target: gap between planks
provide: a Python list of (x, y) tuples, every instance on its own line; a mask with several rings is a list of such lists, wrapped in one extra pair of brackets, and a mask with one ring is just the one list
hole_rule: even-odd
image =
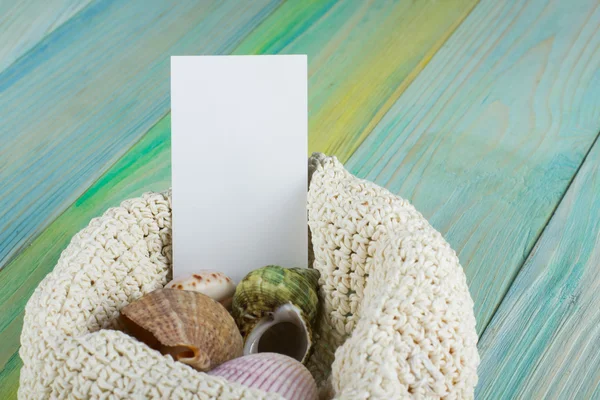
[(503, 295), (502, 298), (494, 310), (489, 323), (484, 327), (479, 335), (482, 338), (485, 334), (499, 308), (500, 308), (507, 294), (510, 290), (522, 269), (532, 254), (536, 252), (536, 249), (540, 243), (541, 238), (544, 236), (546, 229), (554, 217), (561, 204), (569, 192), (574, 182), (589, 156), (591, 152), (599, 141), (600, 137), (600, 130), (596, 137), (586, 152), (586, 153), (571, 179), (566, 189), (562, 194), (548, 218), (545, 225), (535, 239), (533, 247), (529, 252), (526, 259), (522, 262), (509, 285)]
[(479, 371), (480, 382), (476, 390), (477, 397), (483, 399), (512, 399), (551, 398), (600, 399), (600, 355), (597, 344), (600, 340), (600, 299), (598, 295), (600, 258), (599, 244), (600, 238), (600, 133), (567, 192), (503, 301), (480, 342), (482, 361)]

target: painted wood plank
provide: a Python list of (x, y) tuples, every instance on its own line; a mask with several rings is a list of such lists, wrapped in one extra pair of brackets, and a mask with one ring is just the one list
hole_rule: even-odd
[(480, 379), (477, 391), (479, 399), (600, 399), (600, 141), (597, 141), (511, 288), (482, 338), (480, 345), (482, 361), (479, 371)]
[(22, 0), (18, 1), (6, 1), (0, 2), (0, 71), (2, 71), (33, 47), (42, 39), (61, 25), (91, 2), (92, 0)]
[[(15, 399), (17, 398), (18, 385), (19, 381), (19, 375), (22, 363), (17, 353), (15, 353), (6, 365), (4, 370), (0, 371), (0, 390), (4, 400)], [(7, 385), (3, 384), (6, 382), (10, 383)]]
[(233, 53), (238, 54), (308, 54), (309, 66), (309, 152), (320, 151), (336, 155), (341, 161), (346, 161), (409, 84), (475, 5), (477, 0), (415, 1), (330, 1), (286, 2), (245, 39)]
[(600, 128), (600, 3), (596, 0), (578, 0), (569, 2), (540, 0), (521, 0), (506, 2), (482, 0), (399, 99), (347, 163), (353, 173), (376, 182), (410, 200), (448, 240), (457, 253), (465, 269), (474, 301), (479, 333), (485, 328), (563, 194)]
[(162, 191), (169, 188), (171, 179), (170, 154), (170, 116), (156, 125), (73, 204), (60, 216), (26, 249), (0, 272), (0, 392), (2, 399), (15, 398), (18, 385), (18, 374), (22, 364), (17, 352), (22, 324), (24, 306), (38, 284), (45, 275), (52, 270), (62, 251), (68, 244), (72, 236), (87, 225), (92, 218), (101, 215), (108, 207), (116, 206), (124, 199), (138, 196), (145, 191)]
[(227, 54), (278, 5), (279, 0), (264, 0), (240, 3), (236, 1), (183, 1), (173, 2), (138, 0), (126, 1), (107, 0), (95, 2), (57, 29), (26, 55), (0, 74), (0, 110), (9, 110), (0, 116), (0, 227), (0, 267), (33, 239), (134, 143), (169, 110), (169, 56), (181, 54)]

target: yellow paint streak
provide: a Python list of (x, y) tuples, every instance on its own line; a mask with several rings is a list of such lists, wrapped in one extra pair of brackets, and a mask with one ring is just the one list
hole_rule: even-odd
[(369, 134), (381, 120), (388, 111), (400, 96), (431, 60), (435, 54), (467, 16), (472, 8), (476, 5), (477, 1), (472, 3), (470, 9), (459, 19), (457, 19), (450, 29), (430, 48), (423, 58), (407, 76), (382, 105), (366, 126), (360, 133), (357, 139), (348, 149), (348, 158), (352, 155)]
[(461, 1), (439, 3), (425, 2), (414, 3), (407, 7), (396, 7), (386, 19), (375, 26), (371, 32), (362, 27), (368, 44), (362, 62), (355, 66), (347, 65), (354, 69), (337, 89), (329, 94), (328, 99), (309, 119), (309, 151), (321, 151), (335, 155), (342, 161), (346, 161), (353, 153), (404, 91), (427, 64), (433, 56), (469, 13), (478, 1)]

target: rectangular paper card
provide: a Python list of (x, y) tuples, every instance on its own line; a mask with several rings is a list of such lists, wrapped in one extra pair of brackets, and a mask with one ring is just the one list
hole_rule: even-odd
[(173, 259), (174, 278), (204, 269), (213, 269), (223, 272), (238, 282), (251, 270), (272, 264), (288, 267), (307, 267), (307, 244), (307, 59), (305, 55), (272, 56), (175, 56), (171, 58), (172, 150)]

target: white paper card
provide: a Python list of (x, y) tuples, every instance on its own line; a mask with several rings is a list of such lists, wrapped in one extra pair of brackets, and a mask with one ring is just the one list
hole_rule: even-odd
[(306, 209), (307, 171), (307, 62), (305, 54), (276, 56), (171, 56), (173, 256), (174, 277), (189, 274), (202, 269), (213, 269), (224, 272), (237, 282), (253, 269), (272, 264), (288, 267), (307, 267), (307, 213)]

